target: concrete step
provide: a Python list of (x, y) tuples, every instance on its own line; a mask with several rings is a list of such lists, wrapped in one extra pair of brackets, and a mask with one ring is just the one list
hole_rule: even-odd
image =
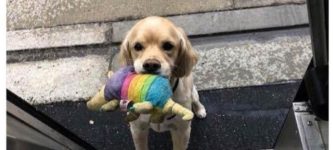
[(59, 101), (70, 100), (75, 101), (84, 100), (94, 95), (100, 86), (104, 84), (105, 81), (109, 63), (108, 56), (94, 55), (89, 55), (84, 57), (79, 57), (63, 58), (55, 60), (50, 60), (17, 63), (7, 64), (6, 83), (7, 88), (29, 102), (31, 104), (50, 103)]
[[(259, 85), (302, 78), (303, 74), (311, 56), (309, 32), (307, 28), (292, 29), (277, 31), (257, 32), (217, 35), (206, 37), (197, 37), (198, 35), (246, 30), (291, 26), (307, 24), (306, 7), (302, 5), (286, 5), (217, 12), (203, 13), (168, 17), (173, 21), (184, 28), (192, 38), (191, 39), (194, 46), (198, 51), (201, 58), (195, 69), (195, 81), (199, 90), (254, 85)], [(7, 31), (7, 88), (18, 94), (32, 104), (47, 103), (56, 101), (79, 100), (87, 99), (95, 93), (105, 80), (105, 74), (108, 69), (109, 61), (118, 50), (118, 46), (111, 46), (120, 41), (126, 31), (134, 21), (124, 21), (112, 23), (98, 23), (23, 30)], [(256, 14), (258, 20), (253, 20), (250, 14)], [(207, 28), (207, 23), (213, 28)], [(84, 73), (78, 71), (86, 70)]]
[[(202, 90), (256, 85), (260, 85), (277, 82), (301, 79), (306, 69), (311, 57), (311, 49), (310, 38), (308, 28), (299, 28), (284, 30), (259, 32), (198, 38), (192, 39), (194, 47), (198, 50), (200, 57), (199, 61), (194, 70), (194, 79), (198, 89)], [(81, 55), (82, 50), (78, 50), (80, 55), (76, 56), (51, 60), (46, 60), (22, 62), (11, 63), (7, 64), (6, 79), (7, 88), (26, 99), (29, 103), (34, 104), (49, 103), (59, 101), (72, 101), (85, 100), (92, 96), (105, 81), (111, 55), (118, 50), (106, 47), (100, 48), (96, 47), (96, 51), (106, 51), (101, 54), (91, 54)], [(38, 58), (39, 53), (31, 53), (30, 58), (35, 54)], [(74, 48), (71, 53), (76, 53)], [(94, 47), (89, 47), (89, 49), (94, 49)]]
[[(190, 36), (212, 34), (230, 32), (251, 30), (260, 29), (270, 28), (285, 27), (291, 26), (308, 24), (307, 8), (305, 4), (300, 5), (285, 5), (268, 7), (264, 7), (248, 9), (243, 9), (226, 11), (216, 12), (203, 13), (187, 15), (174, 16), (168, 17), (173, 22), (180, 27), (182, 27), (189, 37)], [(113, 23), (113, 31), (112, 42), (121, 42), (128, 30), (134, 25), (136, 21), (122, 21)]]
[(205, 12), (219, 11), (253, 7), (259, 7), (275, 5), (290, 4), (304, 4), (306, 0), (222, 0), (207, 0), (202, 2), (195, 0), (171, 0), (167, 1), (161, 0), (156, 0), (152, 1), (148, 0), (143, 0), (139, 1), (133, 0), (129, 0), (125, 1), (121, 0), (100, 0), (97, 2), (93, 0), (87, 0), (75, 1), (69, 0), (55, 1), (33, 0), (35, 1), (17, 0), (11, 0), (7, 2), (7, 29), (11, 30), (20, 29), (28, 29), (40, 27), (50, 27), (54, 26), (76, 24), (97, 22), (118, 21), (126, 19), (140, 18), (153, 15), (165, 16)]
[(297, 29), (278, 30), (272, 31), (247, 33), (241, 34), (218, 36), (203, 38), (193, 39), (194, 47), (198, 50), (200, 57), (199, 61), (194, 70), (195, 74), (194, 79), (198, 89), (209, 89), (246, 86), (256, 85), (260, 85), (278, 82), (285, 82), (289, 80), (302, 79), (308, 65), (312, 57), (311, 42), (310, 36), (307, 28), (299, 28)]
[[(305, 3), (300, 5), (286, 5), (245, 9), (216, 12), (201, 13), (186, 15), (171, 16), (167, 17), (177, 25), (183, 28), (189, 37), (195, 36), (225, 33), (253, 30), (258, 30), (270, 28), (277, 28), (304, 25), (308, 23), (307, 11)], [(49, 28), (43, 28), (8, 31), (7, 34), (7, 51), (15, 51), (29, 49), (49, 49), (57, 47), (66, 47), (82, 45), (93, 45), (100, 44), (119, 43), (124, 37), (128, 30), (132, 27), (136, 20), (127, 20), (125, 21), (115, 22), (83, 24), (60, 26)]]
[(111, 29), (111, 24), (107, 23), (100, 24), (96, 23), (94, 24), (82, 24), (67, 26), (48, 28), (28, 29), (24, 30), (8, 31), (6, 36), (7, 38), (7, 51), (21, 50), (28, 49), (37, 49), (59, 47), (64, 47), (84, 45), (102, 44), (106, 44), (110, 41), (111, 33), (112, 27)]

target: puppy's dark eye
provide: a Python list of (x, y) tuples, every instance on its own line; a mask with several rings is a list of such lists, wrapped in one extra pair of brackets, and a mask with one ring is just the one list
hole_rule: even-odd
[(165, 44), (164, 42), (162, 46), (165, 51), (171, 51), (169, 50), (173, 49), (174, 46), (169, 42), (165, 42)]
[(144, 46), (143, 48), (142, 44), (138, 43), (135, 43), (134, 48), (136, 51), (140, 51), (143, 50)]

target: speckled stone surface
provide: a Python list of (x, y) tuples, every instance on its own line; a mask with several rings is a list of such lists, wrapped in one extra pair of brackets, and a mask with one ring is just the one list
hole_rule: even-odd
[[(200, 54), (200, 59), (194, 70), (194, 80), (196, 85), (199, 90), (267, 84), (275, 82), (287, 82), (290, 80), (301, 79), (306, 69), (311, 57), (310, 40), (308, 28), (295, 29), (249, 33), (211, 37), (192, 39), (193, 44)], [(72, 100), (85, 100), (94, 95), (98, 88), (104, 84), (111, 57), (118, 49), (106, 47), (91, 46), (89, 47), (58, 49), (51, 51), (25, 53), (21, 54), (17, 52), (8, 55), (6, 77), (6, 83), (8, 88), (28, 101), (33, 104)], [(118, 63), (113, 63), (114, 67)]]
[(31, 61), (29, 62), (36, 61), (51, 60), (55, 60), (60, 58), (77, 57), (82, 57), (90, 55), (101, 55), (110, 56), (110, 58), (116, 53), (119, 51), (115, 47), (110, 44), (102, 44), (100, 45), (93, 45), (77, 46), (63, 47), (59, 47), (43, 49), (29, 49), (14, 51), (7, 51), (6, 59), (7, 63), (15, 63), (24, 62)]
[[(308, 24), (307, 10), (305, 5), (285, 5), (281, 6), (267, 7), (250, 9), (204, 13), (167, 17), (170, 19), (177, 25), (183, 28), (189, 36), (205, 35), (209, 34), (258, 29), (280, 27)], [(133, 25), (136, 21), (120, 21), (122, 22), (105, 23), (105, 22), (86, 24), (82, 24), (59, 26), (48, 28), (27, 29), (23, 30), (7, 31), (7, 51), (34, 49), (75, 46), (82, 45), (107, 44), (111, 42), (115, 43), (119, 43), (127, 32)], [(253, 17), (258, 18), (253, 21)]]
[(77, 57), (63, 58), (55, 60), (49, 60), (29, 62), (13, 63), (7, 64), (6, 77), (6, 87), (10, 90), (23, 98), (31, 104), (48, 103), (66, 100), (70, 100), (75, 101), (87, 99), (97, 92), (99, 88), (103, 85), (106, 80), (106, 76), (108, 68), (109, 61), (107, 56), (93, 55), (82, 57)]
[(228, 35), (217, 37), (211, 37), (191, 40), (194, 46), (198, 51), (200, 56), (199, 61), (194, 70), (194, 79), (198, 89), (209, 89), (229, 87), (235, 87), (253, 85), (259, 85), (276, 82), (298, 79), (302, 78), (310, 61), (312, 55), (310, 35), (309, 34), (308, 28), (301, 28), (299, 29), (295, 29), (275, 31), (249, 33), (232, 35)]
[(171, 15), (191, 13), (231, 9), (233, 0), (208, 0), (204, 1), (190, 0), (172, 0), (168, 1), (160, 0), (156, 0), (152, 1), (148, 0), (142, 0), (138, 1), (134, 0), (99, 0), (98, 2), (94, 0), (58, 0), (54, 1), (36, 0), (7, 0), (7, 27), (9, 30), (26, 28), (47, 27), (61, 25), (93, 22), (116, 21), (133, 18), (139, 18), (152, 15)]
[(93, 0), (67, 0), (55, 1), (35, 0), (31, 1), (23, 0), (6, 0), (7, 4), (7, 26), (8, 30), (27, 28), (46, 27), (72, 24), (93, 22), (116, 21), (127, 19), (140, 18), (152, 15), (158, 15), (162, 16), (204, 12), (219, 11), (252, 7), (259, 7), (275, 5), (292, 4), (301, 4), (305, 2), (305, 0), (207, 0), (203, 2), (195, 0), (174, 0), (170, 1), (156, 0), (152, 1), (146, 0), (134, 1), (136, 0), (128, 0), (124, 1), (120, 0), (100, 0), (96, 2)]
[[(246, 9), (242, 9), (226, 11), (192, 14), (188, 15), (172, 16), (168, 18), (178, 26), (183, 28), (188, 36), (200, 35), (213, 34), (219, 33), (240, 31), (260, 29), (281, 27), (285, 27), (299, 25), (308, 24), (307, 8), (305, 4), (300, 5), (285, 5), (269, 7), (265, 7)], [(113, 27), (112, 42), (121, 42), (125, 36), (128, 30), (133, 26), (136, 21), (122, 21), (113, 23)]]
[[(201, 101), (206, 107), (208, 113), (207, 118), (202, 120), (195, 118), (192, 123), (192, 129), (189, 150), (227, 149), (243, 150), (256, 149), (267, 149), (272, 148), (285, 119), (289, 107), (298, 88), (299, 82), (292, 82), (294, 83), (259, 86), (199, 91)], [(56, 103), (39, 105), (35, 106), (39, 111), (44, 113), (94, 146), (98, 149), (116, 149), (129, 150), (134, 149), (128, 125), (122, 122), (125, 114), (118, 111), (114, 112), (92, 112), (87, 109), (85, 103), (81, 102), (58, 102)], [(159, 133), (151, 131), (149, 137), (149, 147), (153, 150), (157, 149), (164, 150), (172, 149), (172, 144), (169, 132)]]
[(306, 0), (233, 0), (235, 9), (236, 8), (245, 8), (254, 7), (272, 5), (290, 4), (302, 4), (306, 2)]
[(102, 24), (96, 23), (92, 24), (83, 24), (67, 26), (56, 27), (50, 28), (43, 28), (24, 30), (8, 31), (6, 35), (6, 47), (7, 51), (27, 49), (39, 49), (44, 48), (63, 47), (83, 45), (102, 44), (108, 43), (111, 37), (111, 24), (105, 23)]

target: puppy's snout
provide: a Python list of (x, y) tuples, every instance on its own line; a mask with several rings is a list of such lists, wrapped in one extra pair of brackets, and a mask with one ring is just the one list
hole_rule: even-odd
[(146, 71), (150, 73), (154, 73), (161, 68), (161, 65), (160, 61), (159, 61), (155, 59), (149, 59), (145, 61), (143, 65), (143, 67)]

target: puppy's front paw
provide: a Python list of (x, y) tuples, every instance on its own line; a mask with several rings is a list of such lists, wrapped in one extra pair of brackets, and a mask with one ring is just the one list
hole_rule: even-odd
[(195, 111), (195, 115), (199, 118), (205, 118), (207, 114), (206, 111), (207, 110), (203, 107), (200, 108)]

